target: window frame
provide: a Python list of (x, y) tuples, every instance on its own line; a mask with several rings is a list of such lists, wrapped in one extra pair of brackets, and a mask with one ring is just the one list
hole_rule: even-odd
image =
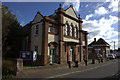
[(52, 26), (48, 26), (48, 32), (51, 33), (52, 31)]
[(65, 36), (68, 36), (68, 24), (65, 24), (65, 30), (64, 33), (65, 31)]
[(35, 26), (35, 30), (34, 34), (37, 35), (39, 34), (39, 25), (37, 25)]

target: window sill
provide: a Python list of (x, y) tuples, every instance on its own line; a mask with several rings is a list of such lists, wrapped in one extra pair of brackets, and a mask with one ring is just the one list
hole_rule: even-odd
[(79, 38), (77, 38), (70, 36), (65, 36), (64, 34), (64, 37), (74, 39), (79, 40)]

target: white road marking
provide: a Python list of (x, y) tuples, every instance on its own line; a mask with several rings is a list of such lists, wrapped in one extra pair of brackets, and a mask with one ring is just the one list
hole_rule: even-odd
[(98, 67), (102, 67), (113, 63), (106, 63), (106, 64), (99, 66), (87, 69), (80, 71), (76, 71), (63, 74), (59, 75), (57, 75), (49, 77), (47, 78), (55, 78), (63, 76), (68, 75), (75, 73), (82, 72), (90, 70), (100, 68)]

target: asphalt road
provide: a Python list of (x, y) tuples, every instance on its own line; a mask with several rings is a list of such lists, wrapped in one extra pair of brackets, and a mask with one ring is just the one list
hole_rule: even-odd
[(111, 63), (105, 64), (100, 67), (93, 69), (86, 70), (81, 72), (77, 72), (72, 74), (72, 73), (68, 75), (65, 75), (58, 77), (55, 78), (116, 78), (120, 77), (120, 68), (119, 70), (120, 64), (120, 59), (115, 59), (117, 60), (111, 60)]
[(94, 80), (96, 78), (116, 78), (120, 77), (120, 69), (119, 71), (120, 63), (120, 58), (118, 59), (107, 61), (104, 62), (99, 64), (100, 63), (94, 64), (89, 64), (88, 66), (84, 66), (84, 65), (79, 66), (79, 68), (73, 68), (69, 69), (69, 68), (58, 69), (46, 71), (42, 70), (44, 71), (39, 71), (39, 69), (37, 70), (33, 70), (32, 72), (30, 71), (29, 73), (25, 74), (22, 75), (24, 76), (20, 76), (16, 78), (22, 78), (26, 79), (30, 78), (32, 79), (36, 78), (34, 79), (38, 78), (36, 79), (40, 80), (38, 79), (42, 80), (51, 79), (49, 80), (53, 79), (51, 80), (55, 79), (59, 80), (63, 79), (61, 80), (65, 79), (66, 80), (66, 79), (71, 80), (76, 79), (80, 80), (80, 78), (82, 78), (81, 80), (84, 78), (85, 79), (92, 78), (92, 80)]

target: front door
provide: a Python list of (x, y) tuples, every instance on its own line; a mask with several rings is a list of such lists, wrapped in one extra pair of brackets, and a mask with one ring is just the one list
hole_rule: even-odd
[(54, 49), (50, 49), (50, 64), (53, 64), (55, 59), (55, 50)]
[(82, 53), (82, 60), (84, 60), (85, 54), (84, 56), (85, 52), (83, 50)]

